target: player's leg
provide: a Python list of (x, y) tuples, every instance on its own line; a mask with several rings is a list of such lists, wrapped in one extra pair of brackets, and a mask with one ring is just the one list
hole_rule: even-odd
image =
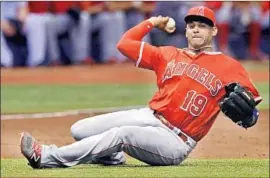
[(112, 165), (121, 165), (125, 163), (126, 162), (126, 158), (124, 152), (122, 151), (114, 153), (110, 154), (112, 155), (103, 156), (105, 157), (100, 157), (93, 159), (90, 160), (86, 163), (89, 164), (95, 164)]
[(60, 52), (60, 47), (58, 43), (58, 35), (62, 34), (68, 31), (69, 27), (69, 19), (67, 15), (63, 14), (48, 14), (47, 17), (47, 31), (48, 49), (48, 53), (49, 61), (50, 63), (59, 62), (61, 57)]
[[(71, 132), (73, 136), (76, 140), (80, 140), (87, 137), (94, 135), (99, 134), (111, 128), (125, 126), (140, 126), (144, 127), (149, 126), (153, 126), (155, 127), (160, 125), (161, 123), (153, 114), (153, 111), (148, 108), (141, 109), (137, 109), (122, 111), (106, 114), (84, 119), (77, 122), (71, 127)], [(99, 158), (94, 161), (104, 164), (110, 164), (121, 163), (125, 162), (124, 156), (123, 152), (119, 152), (104, 158)], [(166, 127), (162, 124), (162, 126)]]
[(9, 47), (8, 46), (6, 42), (6, 40), (1, 30), (1, 65), (5, 66), (6, 67), (11, 67), (13, 64), (13, 54)]
[(112, 13), (112, 18), (113, 18), (111, 23), (115, 23), (111, 25), (115, 26), (114, 27), (114, 33), (112, 43), (111, 45), (114, 46), (114, 56), (116, 57), (117, 62), (123, 62), (126, 58), (115, 46), (117, 46), (118, 41), (119, 41), (126, 30), (125, 16), (124, 12), (120, 11), (115, 11), (117, 12)]
[(82, 12), (80, 15), (80, 21), (78, 25), (76, 25), (74, 24), (70, 32), (70, 38), (72, 47), (72, 51), (73, 55), (72, 54), (72, 59), (75, 64), (77, 63), (81, 63), (83, 60), (89, 57), (89, 53), (90, 43), (89, 38), (90, 40), (90, 31), (91, 17), (88, 13)]
[(99, 115), (92, 117), (86, 118), (78, 121), (71, 126), (71, 134), (74, 138), (77, 142), (78, 141), (87, 137), (103, 133), (104, 132), (115, 127), (128, 126), (157, 126), (161, 123), (160, 122), (153, 114), (153, 110), (152, 110), (148, 108), (143, 108), (139, 109), (134, 109), (122, 111), (118, 111), (116, 112)]
[(123, 61), (125, 58), (115, 47), (117, 43), (126, 29), (125, 24), (125, 17), (123, 12), (118, 11), (116, 12), (103, 12), (99, 14), (96, 18), (98, 28), (100, 32), (100, 36), (101, 54), (101, 58), (102, 62), (108, 62), (111, 60), (118, 60)]
[(27, 40), (28, 52), (28, 56), (27, 65), (30, 66), (37, 66), (41, 64), (45, 61), (47, 40), (46, 37), (46, 19), (44, 15), (30, 13), (27, 18), (24, 27), (25, 32)]
[[(71, 134), (76, 141), (80, 140), (90, 136), (96, 135), (115, 127), (128, 126), (157, 126), (161, 122), (153, 116), (153, 111), (148, 108), (143, 108), (141, 109), (135, 109), (105, 114), (83, 119), (78, 121), (71, 126)], [(101, 158), (95, 160), (95, 163), (106, 164), (121, 164), (125, 162), (125, 157), (123, 152), (119, 152), (112, 155)]]
[(218, 48), (219, 50), (227, 55), (231, 55), (232, 52), (230, 50), (228, 40), (229, 42), (230, 27), (232, 19), (232, 16), (225, 15), (227, 14), (231, 14), (232, 10), (232, 4), (229, 2), (223, 2), (222, 6), (218, 9), (216, 11), (216, 18), (218, 30), (219, 30), (218, 35), (215, 41), (217, 41)]
[(270, 58), (269, 59), (270, 53), (270, 47), (269, 43), (270, 39), (270, 10), (269, 10), (263, 14), (260, 21), (261, 23), (262, 31), (260, 47), (261, 47), (261, 50), (265, 56), (264, 58), (269, 60)]
[(99, 38), (101, 50), (100, 48), (100, 57), (102, 62), (106, 62), (110, 59), (109, 58), (113, 57), (114, 50), (115, 46), (113, 48), (112, 46), (114, 39), (114, 30), (115, 26), (113, 20), (112, 22), (112, 17), (110, 12), (100, 12), (96, 17), (95, 22), (97, 22), (96, 25), (100, 33)]
[[(131, 156), (148, 164), (153, 165), (179, 165), (187, 156), (191, 151), (193, 149), (186, 144), (176, 135), (171, 130), (164, 128), (161, 124), (160, 127), (153, 127), (149, 126), (147, 127), (129, 126), (117, 127), (98, 135), (96, 135), (86, 138), (67, 146), (59, 147), (52, 145), (48, 146), (42, 145), (40, 168), (67, 167), (85, 163), (89, 160), (104, 157), (120, 151), (124, 151)], [(26, 141), (22, 141), (23, 147), (25, 146)]]
[(260, 46), (259, 48), (261, 33), (261, 27), (260, 23), (261, 13), (261, 8), (258, 6), (254, 6), (250, 5), (249, 8), (250, 8), (250, 12), (249, 13), (251, 21), (248, 27), (249, 35), (248, 39), (249, 43), (249, 57), (252, 59), (260, 59), (264, 56), (261, 55)]
[(189, 146), (179, 137), (171, 130), (165, 126), (164, 128), (162, 124), (158, 127), (145, 127), (129, 126), (121, 128), (121, 139), (123, 140), (124, 144), (122, 148), (124, 152), (133, 157), (150, 165), (159, 165), (163, 166), (170, 165), (177, 165), (184, 161), (189, 154), (194, 148), (196, 144), (192, 145), (192, 147)]

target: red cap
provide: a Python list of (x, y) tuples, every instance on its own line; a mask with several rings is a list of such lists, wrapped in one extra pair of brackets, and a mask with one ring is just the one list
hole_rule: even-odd
[(193, 7), (190, 9), (189, 9), (188, 13), (185, 18), (185, 22), (187, 23), (189, 21), (197, 20), (201, 21), (201, 20), (210, 25), (213, 26), (216, 24), (216, 21), (214, 12), (210, 9), (204, 6), (196, 6), (198, 7)]

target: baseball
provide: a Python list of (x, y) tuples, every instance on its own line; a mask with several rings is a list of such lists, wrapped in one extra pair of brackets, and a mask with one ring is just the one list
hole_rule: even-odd
[(169, 20), (166, 25), (166, 28), (170, 30), (173, 30), (175, 27), (175, 20), (173, 18), (169, 18)]

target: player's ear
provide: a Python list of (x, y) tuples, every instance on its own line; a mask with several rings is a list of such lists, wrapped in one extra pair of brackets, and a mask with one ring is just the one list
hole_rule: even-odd
[(185, 36), (187, 39), (187, 25), (186, 23), (185, 32)]
[(216, 26), (214, 26), (212, 30), (214, 30), (212, 32), (212, 36), (216, 36), (218, 32), (218, 30)]
[(185, 36), (187, 38), (188, 38), (187, 33), (187, 29), (186, 27)]

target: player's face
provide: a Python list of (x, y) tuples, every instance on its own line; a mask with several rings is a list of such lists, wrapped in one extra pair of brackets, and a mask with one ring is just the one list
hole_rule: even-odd
[(216, 27), (212, 27), (204, 23), (200, 22), (193, 21), (193, 22), (188, 23), (186, 27), (186, 35), (188, 42), (189, 47), (191, 47), (197, 49), (198, 49), (206, 45), (210, 45), (212, 43), (212, 39), (214, 35), (215, 37), (217, 33), (217, 29)]

